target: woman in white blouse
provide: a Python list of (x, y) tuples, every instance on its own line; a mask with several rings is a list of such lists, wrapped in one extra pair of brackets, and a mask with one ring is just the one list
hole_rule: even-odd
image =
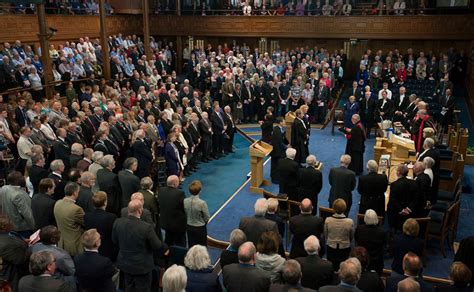
[(40, 128), (40, 130), (46, 137), (48, 139), (52, 141), (54, 141), (57, 139), (53, 129), (52, 128), (49, 124), (48, 121), (49, 121), (49, 117), (46, 115), (41, 115), (40, 118), (40, 120), (42, 124)]

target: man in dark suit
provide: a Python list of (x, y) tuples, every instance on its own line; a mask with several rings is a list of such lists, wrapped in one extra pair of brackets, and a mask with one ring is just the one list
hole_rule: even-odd
[(80, 181), (81, 185), (79, 193), (79, 196), (76, 201), (76, 204), (80, 206), (84, 211), (86, 213), (93, 211), (94, 209), (92, 198), (93, 195), (92, 188), (95, 184), (96, 178), (94, 174), (88, 171), (81, 173), (81, 176)]
[(435, 141), (431, 138), (426, 138), (423, 143), (423, 150), (418, 157), (417, 161), (423, 161), (425, 157), (430, 157), (434, 160), (434, 164), (432, 168), (433, 174), (432, 193), (433, 191), (433, 201), (430, 203), (432, 204), (436, 203), (440, 180), (439, 176), (440, 168), (440, 151), (435, 146)]
[(42, 179), (48, 177), (48, 171), (44, 168), (45, 164), (45, 159), (43, 155), (41, 154), (31, 156), (32, 166), (29, 170), (29, 176), (31, 184), (33, 185), (34, 193), (37, 193), (38, 191), (39, 184)]
[(275, 184), (279, 184), (279, 172), (278, 170), (279, 160), (285, 157), (286, 146), (288, 142), (285, 137), (284, 124), (284, 120), (281, 116), (276, 119), (276, 125), (273, 129), (271, 143), (273, 147), (271, 154), (270, 152), (271, 160), (271, 181)]
[(386, 283), (385, 292), (397, 292), (397, 286), (399, 282), (407, 278), (411, 278), (416, 281), (420, 284), (420, 292), (424, 292), (433, 291), (433, 287), (429, 284), (423, 281), (421, 276), (422, 264), (421, 260), (416, 254), (409, 252), (404, 256), (403, 261), (403, 269), (404, 275), (398, 274), (394, 274), (386, 279)]
[(347, 207), (346, 216), (349, 214), (352, 203), (352, 192), (355, 188), (356, 184), (356, 176), (353, 171), (348, 169), (348, 167), (351, 161), (351, 157), (346, 154), (341, 156), (340, 161), (340, 167), (331, 169), (329, 175), (329, 183), (331, 187), (329, 197), (329, 206), (331, 206), (336, 199), (341, 198), (345, 200)]
[(446, 89), (445, 95), (441, 96), (439, 102), (442, 108), (442, 112), (441, 113), (442, 117), (442, 121), (443, 127), (447, 128), (447, 126), (453, 123), (454, 112), (455, 102), (455, 98), (452, 94), (452, 90), (448, 88), (449, 89)]
[(92, 202), (94, 206), (94, 210), (85, 214), (84, 217), (84, 225), (85, 229), (90, 229), (94, 228), (100, 233), (101, 237), (101, 244), (98, 249), (100, 254), (114, 261), (116, 260), (117, 255), (118, 251), (116, 247), (112, 241), (112, 233), (113, 225), (117, 217), (115, 214), (111, 213), (105, 211), (107, 203), (107, 196), (105, 192), (99, 191), (92, 196)]
[(312, 215), (313, 207), (309, 199), (304, 199), (301, 203), (300, 210), (301, 208), (301, 213), (299, 215), (291, 217), (289, 223), (289, 230), (293, 236), (291, 252), (290, 253), (290, 258), (294, 258), (303, 257), (307, 255), (304, 246), (304, 242), (309, 236), (313, 235), (321, 239), (323, 232), (323, 222), (322, 218)]
[(341, 283), (337, 285), (332, 285), (324, 286), (319, 289), (320, 292), (363, 292), (356, 287), (361, 275), (362, 271), (360, 261), (356, 258), (353, 257), (348, 259), (341, 263), (340, 268), (338, 273)]
[(52, 161), (50, 166), (51, 172), (48, 177), (49, 178), (53, 179), (55, 187), (54, 192), (53, 199), (57, 201), (58, 200), (62, 199), (64, 196), (64, 188), (66, 184), (67, 180), (63, 178), (63, 174), (65, 170), (64, 162), (59, 159), (55, 159), (57, 160)]
[(119, 214), (120, 208), (121, 192), (120, 185), (118, 181), (118, 176), (112, 171), (115, 167), (115, 161), (112, 155), (105, 155), (101, 161), (103, 168), (97, 171), (97, 182), (99, 189), (107, 194), (107, 199), (108, 203), (107, 207), (107, 211), (115, 214)]
[(212, 127), (213, 134), (212, 139), (212, 146), (213, 154), (214, 158), (218, 158), (222, 155), (224, 143), (224, 134), (227, 128), (224, 121), (223, 114), (218, 104), (216, 104), (213, 111), (210, 116)]
[(418, 189), (415, 181), (406, 177), (408, 174), (408, 167), (403, 164), (398, 166), (397, 171), (397, 180), (391, 183), (390, 190), (390, 196), (387, 208), (387, 212), (390, 226), (392, 230), (399, 230), (403, 223), (408, 218), (413, 217), (413, 213), (416, 209), (416, 202)]
[(319, 163), (314, 155), (309, 155), (306, 159), (307, 167), (299, 169), (298, 174), (298, 186), (297, 190), (299, 199), (308, 198), (311, 200), (313, 207), (312, 215), (316, 215), (317, 211), (318, 195), (322, 188), (323, 181), (322, 180), (322, 175), (321, 171), (317, 169)]
[(301, 265), (297, 261), (293, 260), (287, 260), (284, 264), (281, 272), (281, 276), (284, 284), (274, 283), (271, 286), (269, 291), (276, 292), (292, 291), (309, 292), (314, 292), (314, 290), (309, 288), (303, 287), (303, 285), (300, 281), (302, 277), (302, 272)]
[(334, 273), (332, 263), (324, 259), (319, 256), (320, 247), (320, 243), (319, 239), (315, 235), (311, 235), (304, 241), (304, 245), (307, 256), (299, 257), (295, 259), (300, 263), (302, 275), (301, 284), (305, 287), (317, 290), (322, 286), (329, 285), (333, 283)]
[(226, 126), (224, 144), (224, 149), (225, 153), (234, 153), (233, 148), (234, 135), (236, 130), (236, 128), (232, 115), (230, 106), (226, 106), (224, 109), (224, 121)]
[(425, 167), (423, 163), (418, 161), (413, 166), (413, 173), (415, 177), (415, 182), (417, 186), (417, 191), (416, 195), (417, 195), (415, 208), (414, 213), (414, 217), (427, 217), (429, 212), (430, 207), (433, 200), (433, 194), (431, 184), (431, 179), (428, 174), (424, 173)]
[(346, 137), (347, 141), (345, 153), (351, 156), (351, 162), (348, 168), (353, 171), (358, 175), (363, 172), (363, 157), (365, 150), (365, 145), (366, 135), (364, 127), (360, 121), (360, 117), (357, 113), (351, 116), (351, 121), (353, 125), (351, 129), (346, 129)]
[(403, 115), (410, 103), (408, 96), (406, 96), (406, 90), (403, 86), (399, 88), (399, 93), (394, 99), (394, 109), (393, 122), (400, 122), (404, 119)]
[(247, 240), (257, 244), (262, 234), (267, 231), (273, 231), (278, 234), (278, 227), (276, 222), (264, 218), (268, 208), (268, 204), (266, 199), (262, 198), (257, 200), (254, 207), (255, 211), (255, 216), (249, 217), (243, 217), (240, 219), (239, 228), (246, 234)]
[(223, 279), (224, 287), (229, 291), (243, 291), (264, 292), (268, 291), (271, 283), (270, 278), (266, 273), (256, 267), (255, 266), (256, 250), (255, 245), (251, 242), (244, 242), (239, 248), (238, 253), (239, 263), (226, 265), (223, 270)]
[(186, 229), (186, 215), (184, 209), (184, 201), (185, 195), (183, 191), (179, 189), (179, 177), (172, 175), (167, 178), (167, 187), (162, 187), (158, 193), (158, 199), (160, 206), (161, 213), (160, 214), (161, 228), (165, 229), (165, 241), (169, 246), (173, 245), (186, 246), (186, 241), (185, 235)]
[(308, 126), (303, 119), (304, 115), (300, 108), (295, 111), (296, 117), (293, 124), (292, 128), (291, 137), (291, 143), (292, 147), (296, 150), (296, 154), (295, 161), (298, 163), (304, 163), (306, 158), (308, 154), (309, 132)]
[(201, 146), (202, 152), (202, 160), (205, 162), (209, 161), (212, 147), (212, 138), (213, 132), (211, 123), (208, 118), (208, 113), (206, 112), (202, 112), (202, 119), (198, 122), (198, 127), (200, 131), (201, 140), (202, 148)]
[(358, 101), (361, 97), (361, 91), (359, 87), (357, 81), (353, 81), (352, 86), (353, 87), (349, 88), (345, 91), (343, 96), (347, 99), (349, 99), (350, 96), (354, 96)]
[(113, 226), (112, 237), (113, 242), (119, 247), (119, 253), (117, 259), (117, 266), (124, 274), (125, 291), (143, 291), (147, 292), (151, 291), (152, 271), (155, 266), (154, 261), (153, 252), (159, 252), (166, 255), (168, 254), (168, 249), (166, 245), (161, 242), (154, 231), (153, 226), (139, 219), (143, 211), (143, 206), (141, 202), (137, 200), (132, 200), (128, 205), (128, 216), (116, 220)]
[(393, 101), (390, 99), (388, 99), (388, 96), (386, 91), (382, 91), (382, 99), (378, 100), (376, 110), (376, 122), (380, 122), (384, 120), (391, 120), (392, 118), (394, 106), (393, 105)]
[(82, 236), (82, 242), (85, 249), (84, 253), (79, 255), (74, 258), (74, 262), (76, 270), (75, 274), (79, 283), (80, 289), (92, 292), (116, 292), (116, 287), (112, 280), (112, 277), (117, 271), (110, 259), (99, 254), (99, 249), (101, 245), (101, 234), (95, 229), (88, 229)]
[(43, 178), (39, 184), (38, 193), (35, 193), (31, 201), (31, 206), (32, 212), (36, 226), (36, 229), (40, 229), (43, 227), (50, 225), (56, 225), (54, 214), (54, 206), (56, 202), (52, 197), (54, 193), (55, 186), (53, 180), (49, 178)]
[(378, 174), (378, 166), (377, 162), (373, 160), (368, 160), (367, 165), (368, 174), (359, 177), (358, 190), (360, 197), (360, 204), (358, 214), (365, 214), (366, 210), (371, 209), (375, 211), (378, 216), (384, 217), (385, 213), (385, 193), (387, 189), (388, 185), (388, 180), (386, 174)]
[(41, 292), (41, 291), (64, 292), (71, 292), (76, 290), (64, 281), (51, 276), (55, 274), (56, 267), (54, 254), (52, 252), (44, 250), (36, 253), (33, 253), (30, 258), (30, 270), (32, 274), (21, 278), (19, 284), (19, 291)]
[(151, 150), (147, 145), (144, 140), (145, 136), (145, 131), (141, 129), (136, 132), (137, 137), (136, 141), (132, 146), (133, 157), (137, 158), (137, 177), (142, 178), (149, 175), (150, 168), (153, 158), (153, 154)]
[(17, 101), (18, 106), (15, 109), (15, 117), (16, 121), (20, 127), (24, 127), (29, 125), (30, 123), (30, 121), (27, 115), (26, 114), (27, 109), (26, 108), (26, 100), (23, 98), (19, 98)]
[(314, 98), (313, 103), (315, 103), (317, 115), (316, 113), (316, 123), (321, 124), (323, 123), (326, 116), (326, 114), (330, 97), (329, 91), (326, 85), (325, 81), (321, 80), (319, 81), (319, 85), (314, 91)]
[(59, 128), (56, 132), (58, 140), (57, 140), (53, 143), (53, 147), (54, 155), (55, 159), (61, 159), (63, 162), (65, 166), (66, 172), (70, 167), (70, 159), (71, 152), (70, 145), (66, 142), (66, 138), (67, 132), (64, 128)]
[(297, 196), (298, 192), (297, 191), (298, 183), (297, 176), (298, 178), (299, 164), (294, 161), (296, 154), (296, 150), (293, 148), (289, 148), (285, 151), (286, 153), (286, 158), (279, 160), (278, 170), (279, 176), (279, 193), (288, 195), (288, 198), (292, 200), (299, 201), (301, 200)]
[(135, 157), (130, 157), (125, 160), (123, 166), (124, 169), (118, 172), (118, 179), (122, 192), (121, 205), (121, 209), (127, 206), (130, 199), (131, 195), (139, 190), (140, 186), (140, 180), (134, 173), (138, 167), (138, 161)]
[(375, 114), (376, 108), (376, 101), (372, 98), (371, 97), (371, 92), (367, 90), (364, 97), (360, 99), (359, 104), (360, 102), (360, 117), (362, 122), (364, 126), (367, 131), (367, 138), (371, 137), (370, 136), (370, 133), (374, 125)]

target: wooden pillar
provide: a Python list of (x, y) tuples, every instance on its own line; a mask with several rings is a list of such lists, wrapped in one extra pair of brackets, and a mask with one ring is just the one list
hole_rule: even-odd
[(144, 41), (143, 39), (144, 44), (145, 54), (149, 57), (151, 58), (151, 54), (150, 41), (150, 35), (149, 14), (149, 0), (142, 0), (142, 4), (143, 22), (143, 35)]
[(176, 0), (176, 15), (180, 16), (181, 14), (181, 0)]
[(100, 37), (102, 50), (103, 60), (103, 66), (104, 78), (107, 80), (111, 79), (111, 71), (110, 66), (109, 49), (107, 39), (106, 23), (105, 21), (106, 13), (104, 0), (99, 0), (99, 6), (100, 28)]
[(183, 64), (183, 49), (182, 36), (177, 36), (176, 39), (176, 49), (177, 67), (177, 72), (182, 72)]
[(45, 94), (48, 99), (53, 97), (53, 91), (51, 86), (51, 82), (53, 81), (52, 67), (52, 63), (50, 59), (49, 50), (49, 43), (48, 39), (52, 36), (47, 32), (45, 16), (45, 7), (43, 3), (39, 3), (37, 6), (37, 10), (39, 29), (39, 33), (38, 35), (40, 43), (41, 51), (41, 60), (44, 66), (43, 75), (45, 87)]

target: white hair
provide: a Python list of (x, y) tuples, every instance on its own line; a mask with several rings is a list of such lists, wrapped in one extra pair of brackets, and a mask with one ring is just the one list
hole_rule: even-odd
[(71, 149), (71, 153), (81, 155), (83, 154), (83, 149), (84, 149), (83, 145), (82, 145), (78, 143), (74, 143), (73, 145), (72, 143)]
[(307, 155), (306, 162), (307, 164), (311, 166), (315, 166), (317, 164), (317, 160), (315, 155), (309, 155), (308, 157)]
[(240, 246), (242, 244), (247, 241), (245, 233), (240, 229), (235, 229), (231, 232), (230, 237), (230, 244), (234, 249), (238, 249)]
[(347, 154), (345, 154), (341, 156), (340, 161), (341, 164), (347, 167), (351, 162), (351, 156)]
[(316, 236), (312, 235), (311, 234), (304, 242), (304, 248), (305, 250), (308, 254), (309, 255), (317, 254), (319, 252), (320, 248), (320, 244), (319, 240)]
[(423, 144), (425, 149), (428, 149), (433, 147), (435, 143), (433, 139), (431, 138), (426, 138)]
[(185, 257), (184, 262), (185, 266), (189, 269), (191, 270), (198, 271), (206, 269), (211, 265), (211, 261), (207, 250), (205, 246), (199, 245), (195, 245), (189, 249)]
[(60, 169), (62, 167), (64, 167), (64, 163), (61, 159), (57, 159), (51, 162), (50, 167), (51, 171), (56, 171)]
[(360, 261), (356, 258), (355, 257), (351, 257), (346, 260), (340, 264), (339, 274), (339, 278), (344, 282), (351, 285), (356, 285), (359, 280), (361, 275), (362, 269)]
[(296, 149), (292, 148), (288, 148), (286, 151), (286, 157), (292, 160), (294, 160), (294, 159), (296, 155), (296, 151), (297, 153)]
[(378, 170), (378, 165), (376, 161), (374, 160), (369, 160), (367, 163), (367, 168), (369, 172), (375, 172), (375, 174)]
[(268, 208), (268, 204), (267, 199), (263, 198), (261, 198), (257, 200), (254, 206), (255, 214), (257, 216), (264, 216), (266, 213)]
[(377, 213), (373, 210), (372, 209), (368, 209), (365, 213), (364, 217), (364, 221), (366, 225), (378, 225), (379, 221)]
[(113, 155), (106, 155), (101, 159), (100, 163), (102, 166), (106, 168), (112, 166), (115, 161)]
[(435, 162), (433, 158), (429, 157), (425, 157), (423, 160), (424, 166), (425, 164), (425, 169), (430, 169), (434, 166)]
[(92, 160), (96, 162), (100, 163), (100, 160), (104, 157), (104, 153), (101, 151), (94, 151), (93, 155), (92, 156)]
[(163, 292), (180, 292), (185, 290), (187, 282), (187, 276), (185, 268), (177, 265), (173, 265), (167, 269), (163, 275), (162, 282), (163, 288)]

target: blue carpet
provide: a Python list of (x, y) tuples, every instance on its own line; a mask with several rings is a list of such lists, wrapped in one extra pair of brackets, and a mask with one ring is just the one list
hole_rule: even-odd
[[(208, 225), (208, 235), (216, 239), (227, 241), (231, 231), (237, 227), (242, 216), (253, 216), (253, 205), (260, 196), (249, 191), (249, 182), (247, 181), (244, 186), (223, 208)], [(339, 166), (339, 156), (345, 152), (345, 139), (343, 135), (337, 132), (335, 136), (331, 136), (330, 127), (324, 130), (312, 129), (310, 141), (310, 153), (315, 154), (324, 165), (323, 170), (323, 187), (319, 197), (319, 206), (328, 206), (328, 194), (330, 188), (327, 179), (330, 168)], [(203, 193), (208, 192), (209, 197), (211, 193), (220, 193), (221, 198), (207, 198), (209, 205), (226, 201), (229, 195), (235, 192), (239, 185), (236, 181), (240, 181), (240, 186), (244, 181), (249, 168), (247, 148), (242, 158), (238, 160), (231, 159), (233, 168), (222, 166), (222, 170), (225, 170), (226, 176), (218, 172), (213, 172), (220, 178), (213, 185), (226, 186), (225, 195), (221, 194), (224, 190), (219, 191), (206, 188)], [(439, 251), (439, 243), (435, 241), (430, 241), (427, 246), (428, 262), (424, 275), (447, 278), (448, 274), (448, 269), (453, 260), (453, 251), (447, 251), (447, 258), (443, 258)], [(474, 234), (474, 225), (470, 219), (474, 214), (474, 199), (472, 194), (463, 194), (461, 201), (460, 225), (458, 229), (457, 240)], [(474, 184), (474, 166), (465, 166), (465, 184)], [(374, 139), (369, 139), (366, 143), (365, 161), (373, 158)], [(264, 177), (269, 178), (270, 166), (269, 160), (264, 166)], [(356, 203), (354, 203), (349, 216), (355, 220), (357, 210)], [(278, 193), (278, 185), (271, 185), (265, 188), (274, 193)], [(359, 195), (356, 190), (353, 194), (353, 202), (358, 202)], [(245, 132), (255, 132), (257, 128), (245, 128)], [(241, 140), (242, 144), (238, 147), (248, 147), (249, 143)], [(235, 179), (230, 179), (226, 174), (235, 173)], [(390, 268), (391, 260), (387, 258), (386, 267)], [(216, 209), (210, 207), (211, 213)], [(226, 188), (230, 184), (234, 185), (230, 188)], [(201, 180), (206, 181), (205, 176)], [(199, 175), (203, 175), (200, 170)]]

